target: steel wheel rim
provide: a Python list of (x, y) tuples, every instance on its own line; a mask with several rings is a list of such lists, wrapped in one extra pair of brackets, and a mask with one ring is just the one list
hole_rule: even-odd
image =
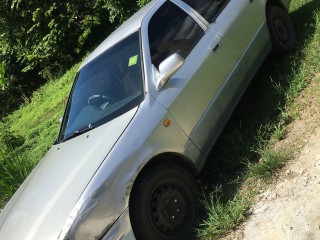
[(149, 205), (150, 207), (150, 218), (154, 227), (161, 233), (165, 235), (171, 235), (177, 233), (181, 228), (185, 220), (186, 214), (186, 210), (187, 205), (181, 189), (177, 184), (163, 184), (156, 188), (151, 197)]
[(275, 17), (274, 19), (273, 17), (272, 23), (275, 34), (275, 35), (279, 41), (285, 44), (286, 43), (289, 41), (289, 31), (286, 24), (284, 22), (281, 18), (277, 17)]

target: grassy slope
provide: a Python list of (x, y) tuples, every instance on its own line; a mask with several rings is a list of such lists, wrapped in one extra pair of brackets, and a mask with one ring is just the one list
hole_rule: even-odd
[(55, 140), (60, 126), (59, 119), (63, 114), (64, 107), (71, 87), (72, 82), (80, 65), (76, 64), (63, 76), (59, 79), (54, 80), (49, 82), (34, 93), (29, 104), (24, 105), (7, 117), (5, 124), (14, 135), (24, 138), (24, 144), (13, 150), (0, 142), (0, 209), (2, 209), (7, 201), (12, 195), (28, 175), (37, 162), (41, 160)]
[(53, 143), (57, 135), (59, 128), (59, 119), (63, 116), (63, 111), (72, 82), (79, 67), (77, 63), (73, 68), (68, 71), (62, 78), (48, 83), (33, 94), (30, 104), (25, 105), (23, 106), (8, 117), (8, 123), (12, 131), (25, 139), (25, 143), (16, 150), (18, 154), (31, 161), (38, 162), (48, 150)]

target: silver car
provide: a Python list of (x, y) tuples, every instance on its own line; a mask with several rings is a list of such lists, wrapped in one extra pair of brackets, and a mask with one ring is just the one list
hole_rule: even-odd
[(290, 0), (153, 0), (114, 32), (84, 61), (75, 78), (63, 117), (59, 134), (55, 143), (46, 155), (15, 194), (0, 215), (0, 240), (107, 240), (111, 239), (170, 240), (194, 238), (194, 227), (198, 204), (199, 188), (195, 179), (201, 170), (210, 151), (244, 91), (272, 48), (277, 52), (283, 52), (292, 48), (296, 39), (294, 30), (287, 13)]

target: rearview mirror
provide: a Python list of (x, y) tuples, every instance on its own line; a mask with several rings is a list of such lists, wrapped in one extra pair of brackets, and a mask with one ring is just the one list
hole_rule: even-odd
[(175, 53), (171, 55), (170, 56), (160, 63), (159, 68), (160, 75), (156, 83), (156, 90), (159, 91), (160, 91), (174, 73), (176, 73), (179, 68), (184, 64), (184, 60), (179, 54)]

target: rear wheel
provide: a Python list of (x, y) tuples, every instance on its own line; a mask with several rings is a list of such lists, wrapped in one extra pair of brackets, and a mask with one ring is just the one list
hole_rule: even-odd
[(290, 18), (289, 19), (288, 13), (281, 8), (277, 6), (267, 6), (267, 22), (271, 39), (272, 44), (275, 52), (280, 53), (286, 52), (291, 50), (295, 47), (296, 41), (296, 33), (293, 25)]
[(195, 218), (197, 213), (199, 188), (193, 176), (183, 169), (175, 166), (167, 165), (152, 168), (152, 169), (139, 177), (132, 191), (130, 202), (130, 217), (133, 230), (137, 240), (167, 240), (190, 239), (194, 239)]

